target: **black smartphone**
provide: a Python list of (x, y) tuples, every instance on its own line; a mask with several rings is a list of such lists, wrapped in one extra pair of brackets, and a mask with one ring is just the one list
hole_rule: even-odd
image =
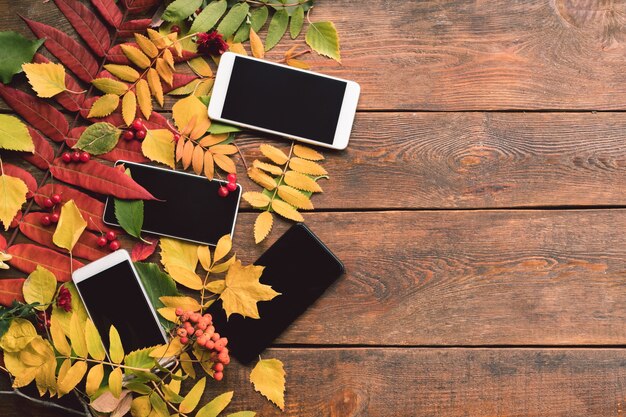
[(218, 332), (229, 339), (229, 348), (233, 356), (243, 363), (248, 363), (254, 359), (300, 315), (323, 294), (326, 289), (344, 273), (344, 267), (340, 260), (302, 223), (293, 226), (268, 249), (254, 264), (265, 266), (260, 282), (268, 285), (281, 294), (270, 301), (257, 303), (260, 319), (245, 318), (235, 313), (227, 319), (220, 301), (213, 304), (209, 310), (213, 317), (214, 324)]
[[(176, 238), (206, 245), (216, 245), (219, 238), (234, 231), (241, 193), (241, 186), (237, 184), (237, 189), (224, 197), (218, 196), (218, 189), (227, 183), (215, 179), (210, 181), (205, 177), (142, 164), (124, 161), (117, 161), (116, 165), (122, 164), (129, 169), (133, 179), (151, 193), (157, 200), (144, 200), (144, 219), (142, 231), (159, 235)], [(114, 206), (114, 198), (109, 196), (106, 201), (103, 220), (106, 224), (118, 226)]]

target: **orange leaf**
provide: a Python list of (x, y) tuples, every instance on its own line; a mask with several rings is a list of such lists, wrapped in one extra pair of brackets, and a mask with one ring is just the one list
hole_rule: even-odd
[(193, 141), (187, 141), (185, 144), (183, 152), (183, 165), (184, 169), (186, 169), (191, 165), (192, 161), (192, 157), (194, 150), (194, 146), (192, 142)]
[(214, 164), (213, 155), (209, 152), (205, 152), (204, 157), (204, 173), (206, 177), (210, 180), (212, 180), (214, 176)]
[(196, 146), (193, 151), (192, 158), (192, 167), (195, 173), (198, 174), (202, 173), (203, 168), (204, 156), (204, 151), (201, 146)]
[(236, 173), (236, 167), (234, 163), (228, 156), (220, 154), (213, 154), (213, 157), (216, 164), (223, 170), (229, 173)]
[(257, 58), (264, 58), (265, 54), (265, 49), (262, 41), (255, 31), (250, 27), (250, 44), (253, 56)]
[(161, 78), (169, 85), (172, 86), (173, 82), (173, 74), (172, 69), (166, 61), (162, 58), (157, 58), (156, 65), (156, 69)]

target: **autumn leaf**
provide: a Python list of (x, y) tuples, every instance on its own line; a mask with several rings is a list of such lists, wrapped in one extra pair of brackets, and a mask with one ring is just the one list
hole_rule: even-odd
[(35, 149), (33, 140), (26, 125), (20, 121), (17, 117), (9, 115), (0, 114), (0, 148), (10, 150), (30, 152), (33, 153)]
[(25, 301), (30, 304), (35, 303), (40, 303), (35, 309), (42, 311), (47, 309), (55, 294), (57, 282), (56, 277), (49, 271), (43, 267), (38, 265), (36, 270), (30, 274), (24, 283), (23, 289), (23, 293)]
[(103, 67), (112, 74), (122, 80), (129, 82), (134, 82), (138, 80), (140, 76), (139, 72), (138, 72), (133, 68), (129, 66), (125, 65), (111, 64), (108, 64)]
[(134, 120), (136, 115), (137, 105), (136, 95), (133, 91), (129, 91), (123, 96), (122, 103), (122, 115), (124, 122), (127, 126), (130, 126)]
[(265, 194), (258, 192), (245, 192), (242, 196), (244, 200), (248, 202), (251, 205), (256, 208), (264, 208), (268, 206), (271, 202), (271, 198)]
[(173, 72), (171, 66), (162, 58), (157, 58), (156, 63), (156, 70), (158, 74), (164, 82), (171, 86), (173, 85)]
[(127, 85), (119, 81), (109, 78), (97, 78), (92, 80), (92, 84), (98, 89), (103, 92), (109, 94), (114, 94), (120, 96), (124, 94), (128, 89)]
[(293, 154), (301, 158), (309, 160), (316, 161), (324, 160), (324, 156), (319, 153), (313, 149), (305, 146), (295, 144), (293, 150)]
[(84, 322), (79, 316), (76, 312), (73, 312), (70, 321), (70, 340), (72, 348), (76, 355), (82, 358), (87, 358), (88, 354), (88, 350), (85, 337), (84, 328)]
[(71, 348), (62, 329), (59, 317), (57, 314), (51, 314), (50, 321), (50, 327), (49, 329), (55, 349), (59, 351), (62, 354), (68, 356), (71, 354)]
[(256, 391), (260, 392), (264, 396), (284, 411), (285, 374), (283, 363), (277, 359), (264, 359), (259, 361), (250, 374), (250, 380), (253, 384)]
[(93, 104), (88, 114), (88, 118), (100, 117), (104, 117), (110, 115), (118, 107), (120, 99), (118, 95), (112, 94), (106, 94), (96, 100)]
[(109, 345), (110, 343), (109, 352), (109, 356), (112, 362), (117, 364), (121, 363), (124, 358), (124, 351), (121, 340), (119, 334), (117, 330), (114, 326), (111, 326), (109, 333)]
[(21, 66), (26, 74), (30, 84), (39, 97), (46, 98), (52, 97), (66, 90), (65, 77), (65, 68), (60, 64), (50, 62), (46, 63), (26, 63)]
[(147, 78), (148, 84), (153, 96), (157, 101), (161, 107), (163, 107), (164, 101), (163, 91), (161, 83), (159, 76), (157, 72), (153, 67), (148, 70)]
[(201, 137), (205, 134), (211, 123), (208, 117), (207, 108), (196, 96), (189, 96), (176, 102), (172, 108), (172, 115), (177, 126), (180, 131), (184, 131), (192, 121), (195, 121), (192, 129), (188, 136), (192, 139), (197, 139)]
[(108, 382), (109, 388), (111, 392), (115, 398), (119, 398), (121, 394), (122, 389), (122, 385), (123, 375), (120, 367), (116, 367), (109, 375)]
[(265, 50), (262, 41), (255, 31), (251, 28), (249, 33), (251, 50), (254, 57), (262, 59), (265, 55)]
[(104, 376), (104, 368), (102, 364), (97, 364), (90, 369), (87, 375), (85, 391), (86, 391), (87, 395), (93, 395), (99, 388)]
[(145, 118), (148, 119), (150, 118), (152, 111), (152, 104), (149, 87), (147, 81), (143, 79), (140, 79), (135, 86), (137, 99), (140, 109)]
[(283, 171), (282, 168), (279, 167), (273, 164), (267, 163), (262, 162), (258, 160), (254, 160), (253, 163), (253, 167), (265, 171), (274, 175), (281, 175)]
[(68, 393), (75, 388), (78, 383), (82, 380), (86, 372), (88, 367), (86, 362), (82, 361), (77, 361), (70, 367), (62, 378), (60, 376), (57, 384), (58, 392), (59, 397)]
[(220, 296), (227, 318), (232, 314), (238, 313), (245, 317), (260, 319), (257, 306), (257, 302), (262, 301), (268, 301), (280, 294), (275, 291), (268, 285), (260, 284), (259, 279), (262, 274), (264, 267), (254, 265), (242, 266), (241, 261), (235, 261), (229, 269), (225, 279), (225, 289)]
[(196, 417), (217, 417), (230, 403), (232, 399), (234, 392), (230, 391), (216, 397), (197, 412)]
[(289, 204), (281, 200), (274, 199), (271, 206), (274, 211), (283, 217), (298, 222), (302, 222), (305, 220), (300, 213)]
[(255, 167), (252, 167), (248, 169), (247, 173), (250, 179), (251, 179), (264, 188), (268, 190), (273, 190), (277, 185), (276, 180), (270, 176)]
[(287, 185), (280, 185), (278, 188), (278, 196), (286, 202), (295, 207), (301, 209), (310, 210), (314, 209), (314, 207), (309, 198), (309, 197), (296, 189)]
[(153, 161), (162, 163), (173, 169), (175, 165), (174, 157), (175, 145), (173, 138), (173, 133), (167, 129), (148, 129), (146, 132), (146, 136), (142, 143), (142, 153), (148, 158)]
[(28, 188), (24, 181), (18, 178), (3, 174), (0, 177), (0, 220), (3, 224), (6, 232), (8, 230), (11, 223), (16, 214), (21, 208), (26, 201), (26, 196), (28, 192)]
[(150, 58), (144, 54), (141, 50), (131, 45), (121, 44), (120, 46), (124, 54), (129, 60), (140, 68), (145, 69), (149, 67), (151, 63)]
[(144, 36), (136, 32), (134, 35), (136, 42), (140, 48), (147, 56), (151, 58), (155, 58), (158, 54), (158, 49), (151, 40)]
[(188, 61), (187, 63), (192, 70), (198, 75), (204, 77), (213, 77), (213, 72), (211, 68), (205, 59), (201, 57), (198, 57)]
[(260, 145), (260, 150), (263, 155), (275, 163), (279, 165), (284, 165), (290, 158), (281, 150), (271, 145), (267, 144)]
[(92, 321), (88, 318), (85, 323), (84, 328), (85, 337), (87, 350), (91, 357), (97, 360), (103, 360), (106, 355), (102, 342), (101, 338), (97, 329)]
[(11, 321), (9, 328), (0, 339), (0, 347), (5, 352), (18, 352), (23, 349), (37, 336), (37, 332), (32, 323), (26, 319), (16, 318)]
[(218, 262), (220, 260), (230, 252), (232, 248), (232, 240), (230, 235), (224, 235), (219, 239), (214, 252), (214, 262)]
[(74, 246), (87, 226), (87, 222), (83, 218), (73, 199), (62, 205), (60, 218), (53, 237), (53, 242), (54, 244), (71, 252)]
[(322, 188), (315, 180), (308, 176), (294, 171), (287, 171), (284, 176), (284, 182), (288, 185), (297, 189), (310, 192), (322, 192)]
[(88, 152), (93, 155), (100, 155), (108, 152), (115, 148), (121, 135), (121, 130), (109, 123), (105, 122), (99, 122), (91, 125), (84, 130), (79, 139), (73, 147)]
[(326, 56), (335, 60), (340, 63), (341, 61), (339, 46), (339, 39), (335, 25), (331, 22), (327, 21), (328, 22), (315, 22), (310, 24), (305, 35), (305, 41), (310, 47), (321, 55)]
[(259, 243), (264, 240), (272, 229), (273, 221), (273, 216), (269, 211), (265, 211), (260, 213), (255, 222), (254, 227), (254, 233), (255, 243)]
[(289, 162), (289, 167), (295, 171), (299, 172), (303, 174), (315, 175), (319, 176), (327, 174), (327, 171), (321, 166), (315, 162), (304, 159), (297, 157), (293, 157)]
[(179, 406), (179, 411), (186, 414), (192, 412), (196, 407), (201, 398), (201, 397), (204, 392), (206, 381), (206, 377), (204, 377), (198, 381), (183, 399)]

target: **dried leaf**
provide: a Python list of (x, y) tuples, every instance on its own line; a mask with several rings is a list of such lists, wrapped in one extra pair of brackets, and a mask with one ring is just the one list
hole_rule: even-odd
[(268, 190), (273, 190), (277, 185), (276, 181), (271, 177), (260, 170), (256, 168), (252, 167), (247, 172), (249, 177), (258, 184)]
[(314, 207), (309, 198), (309, 197), (296, 189), (287, 185), (280, 185), (278, 188), (278, 196), (286, 202), (295, 207), (299, 209), (311, 210), (315, 208)]
[(136, 115), (137, 106), (137, 102), (135, 93), (129, 90), (123, 97), (122, 102), (122, 116), (126, 125), (130, 126), (134, 120)]
[(265, 50), (262, 41), (255, 31), (251, 28), (249, 33), (251, 50), (254, 57), (262, 59), (265, 55)]
[(124, 358), (124, 351), (121, 340), (119, 334), (117, 330), (114, 326), (111, 326), (109, 333), (109, 345), (110, 343), (109, 352), (109, 356), (112, 362), (117, 364), (121, 363)]
[(206, 377), (204, 377), (198, 381), (183, 399), (179, 406), (179, 411), (186, 414), (192, 412), (196, 407), (200, 400), (205, 388), (206, 382)]
[(319, 153), (312, 148), (301, 145), (295, 144), (293, 150), (293, 154), (301, 158), (309, 160), (316, 161), (324, 160), (324, 156)]
[(272, 208), (275, 212), (284, 217), (290, 220), (303, 223), (304, 219), (300, 213), (289, 204), (281, 200), (275, 199), (272, 203)]
[(259, 361), (250, 374), (250, 380), (254, 386), (255, 390), (259, 392), (269, 400), (275, 404), (284, 411), (285, 374), (283, 363), (277, 359), (264, 359)]
[(322, 189), (316, 181), (310, 177), (306, 175), (294, 171), (288, 170), (285, 174), (283, 179), (286, 184), (297, 189), (310, 192), (322, 192)]
[(133, 46), (125, 44), (121, 44), (120, 46), (124, 54), (130, 61), (142, 69), (146, 69), (151, 65), (151, 61), (149, 57), (144, 54), (141, 50)]
[(197, 412), (196, 417), (217, 417), (230, 403), (232, 399), (234, 391), (230, 391), (216, 397), (210, 402), (204, 406)]
[(151, 40), (144, 36), (136, 32), (134, 35), (136, 42), (141, 50), (150, 58), (155, 58), (159, 53), (158, 49)]
[(112, 94), (106, 94), (102, 96), (95, 101), (92, 106), (87, 117), (90, 118), (107, 116), (117, 109), (120, 100), (118, 95)]
[(286, 60), (286, 64), (293, 67), (302, 69), (307, 70), (311, 69), (310, 68), (310, 67), (306, 62), (296, 59), (291, 58)]
[(315, 22), (310, 24), (307, 30), (305, 37), (306, 42), (310, 47), (321, 55), (331, 58), (341, 63), (341, 60), (339, 46), (339, 39), (335, 25), (331, 21), (325, 22)]
[(148, 158), (153, 161), (162, 163), (173, 169), (175, 167), (174, 154), (174, 144), (173, 133), (167, 129), (156, 129), (154, 130), (148, 129), (144, 140), (142, 143), (142, 153)]
[(260, 284), (259, 279), (265, 267), (253, 265), (243, 266), (240, 261), (235, 261), (229, 269), (225, 279), (225, 289), (220, 295), (227, 318), (232, 314), (238, 313), (244, 317), (248, 317), (256, 319), (260, 319), (257, 306), (257, 302), (262, 301), (268, 301), (281, 294), (275, 291), (268, 285)]
[(179, 131), (184, 131), (192, 120), (196, 120), (192, 130), (189, 134), (190, 138), (195, 140), (201, 137), (205, 134), (211, 123), (208, 117), (208, 111), (207, 106), (202, 103), (196, 96), (190, 96), (178, 101), (172, 108), (172, 115)]
[(50, 62), (48, 63), (26, 63), (21, 66), (25, 73), (31, 86), (38, 96), (44, 98), (49, 98), (66, 90), (65, 77), (65, 68), (60, 64)]
[(130, 82), (134, 82), (139, 79), (140, 75), (136, 70), (129, 66), (125, 65), (112, 64), (103, 65), (105, 69), (115, 76), (125, 81)]
[(87, 226), (87, 222), (83, 218), (74, 201), (70, 200), (63, 205), (61, 209), (61, 214), (53, 238), (54, 244), (71, 252), (74, 246)]
[(35, 146), (32, 138), (26, 125), (20, 121), (17, 117), (9, 115), (0, 114), (0, 148), (10, 150), (21, 151), (33, 153), (35, 150)]
[(141, 111), (145, 118), (148, 120), (152, 112), (152, 103), (148, 84), (145, 79), (140, 79), (135, 86), (137, 98), (139, 105)]
[(93, 155), (99, 155), (111, 151), (117, 144), (121, 134), (121, 130), (109, 123), (103, 122), (99, 122), (91, 125), (84, 130), (76, 144), (72, 147), (88, 152)]
[(271, 198), (265, 194), (258, 192), (245, 192), (242, 196), (244, 200), (248, 202), (251, 205), (256, 208), (264, 208), (268, 206), (271, 202)]
[(193, 151), (192, 158), (192, 165), (193, 171), (197, 174), (201, 174), (203, 170), (204, 156), (204, 151), (200, 146), (196, 146)]
[(147, 80), (152, 94), (157, 101), (161, 107), (163, 107), (164, 99), (162, 86), (157, 71), (153, 68), (149, 68), (147, 76)]
[(57, 282), (56, 277), (49, 271), (43, 267), (38, 266), (36, 270), (31, 273), (23, 284), (23, 293), (25, 301), (30, 304), (35, 303), (41, 304), (35, 308), (38, 310), (43, 311), (47, 309), (55, 294)]
[(214, 152), (213, 157), (215, 164), (219, 166), (220, 168), (228, 173), (236, 173), (236, 167), (233, 161), (228, 156), (216, 153), (215, 154)]
[(8, 230), (12, 220), (21, 207), (26, 201), (26, 196), (28, 192), (28, 187), (21, 179), (4, 174), (0, 176), (0, 220), (3, 224), (6, 232)]
[(272, 228), (273, 224), (273, 216), (269, 211), (265, 211), (260, 213), (255, 222), (254, 227), (254, 233), (255, 243), (259, 243), (265, 239), (270, 232)]
[(92, 84), (98, 89), (103, 92), (109, 94), (114, 94), (120, 96), (126, 93), (128, 89), (127, 85), (119, 81), (109, 78), (97, 78), (92, 80)]
[(321, 166), (315, 162), (314, 162), (297, 157), (293, 157), (289, 163), (289, 167), (295, 171), (305, 174), (314, 175), (318, 176), (327, 174), (327, 171)]
[(267, 144), (260, 145), (260, 150), (262, 154), (273, 162), (279, 165), (284, 165), (290, 158), (281, 150), (271, 145)]
[(253, 167), (257, 168), (264, 171), (268, 172), (274, 175), (280, 175), (283, 173), (283, 169), (275, 165), (267, 163), (262, 162), (258, 160), (254, 160), (253, 163)]

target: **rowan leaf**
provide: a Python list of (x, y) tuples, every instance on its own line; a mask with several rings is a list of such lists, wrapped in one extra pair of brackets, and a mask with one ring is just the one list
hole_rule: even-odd
[(68, 393), (75, 388), (78, 383), (82, 380), (86, 372), (88, 367), (86, 362), (81, 360), (74, 363), (67, 371), (61, 380), (60, 376), (57, 384), (58, 393), (59, 397)]
[(135, 40), (141, 50), (150, 58), (155, 58), (159, 53), (158, 49), (150, 39), (145, 36), (138, 33), (134, 33)]
[(45, 42), (45, 39), (28, 40), (22, 35), (14, 31), (2, 31), (0, 34), (0, 82), (7, 84), (11, 82), (13, 75), (17, 74), (23, 71), (22, 64), (30, 62), (38, 48)]
[(284, 182), (288, 185), (297, 189), (309, 192), (322, 192), (322, 189), (316, 181), (310, 177), (306, 175), (302, 174), (298, 172), (289, 170), (285, 174), (283, 178)]
[(265, 45), (265, 51), (269, 51), (280, 41), (287, 29), (289, 21), (289, 16), (287, 12), (283, 7), (275, 12), (270, 22), (266, 38)]
[(168, 129), (147, 129), (145, 138), (142, 143), (142, 152), (147, 158), (153, 161), (162, 163), (173, 169), (175, 166), (174, 156), (175, 146), (173, 133)]
[(220, 145), (215, 145), (210, 148), (210, 149), (213, 154), (232, 155), (237, 153), (238, 151), (237, 147), (233, 145), (227, 144), (218, 144)]
[(242, 196), (245, 201), (246, 201), (251, 205), (256, 208), (264, 208), (268, 206), (271, 202), (271, 198), (263, 193), (257, 192), (245, 192)]
[(112, 74), (122, 80), (129, 82), (134, 82), (139, 79), (140, 75), (135, 69), (131, 67), (126, 65), (112, 64), (108, 64), (103, 67)]
[(93, 124), (86, 128), (73, 148), (82, 150), (88, 152), (93, 155), (98, 155), (106, 153), (115, 148), (121, 135), (122, 131), (110, 123), (104, 122), (99, 122)]
[(196, 146), (193, 151), (192, 158), (192, 165), (193, 171), (197, 174), (198, 174), (202, 173), (203, 169), (204, 159), (204, 151), (201, 146)]
[(285, 374), (283, 363), (277, 359), (264, 359), (259, 361), (250, 374), (250, 380), (256, 390), (284, 411)]
[(208, 110), (206, 105), (195, 96), (189, 96), (176, 102), (172, 108), (172, 115), (176, 125), (180, 131), (184, 131), (193, 120), (195, 122), (189, 136), (192, 139), (197, 139), (203, 136), (211, 125), (211, 123), (208, 117)]
[(115, 398), (119, 398), (121, 394), (122, 390), (122, 384), (123, 376), (121, 368), (117, 367), (109, 374), (108, 382), (109, 388), (112, 394)]
[(248, 169), (247, 173), (250, 179), (251, 179), (261, 186), (269, 190), (273, 190), (277, 185), (276, 181), (270, 176), (266, 174), (260, 170), (253, 167)]
[(258, 33), (261, 28), (263, 27), (267, 20), (269, 13), (268, 8), (264, 6), (254, 8), (250, 13), (249, 24), (245, 22), (241, 25), (235, 34), (233, 40), (235, 42), (242, 42), (246, 41), (249, 37), (250, 29), (251, 29)]
[(291, 58), (286, 60), (286, 64), (292, 67), (308, 70), (310, 69), (310, 66), (306, 62), (296, 59)]
[(104, 368), (102, 364), (97, 364), (92, 367), (89, 371), (87, 375), (85, 391), (88, 396), (94, 395), (99, 388), (104, 376)]
[(206, 382), (206, 377), (204, 377), (198, 381), (183, 399), (179, 406), (179, 411), (186, 414), (191, 412), (195, 409), (197, 405), (200, 400), (205, 388)]
[(57, 282), (56, 277), (48, 270), (42, 266), (38, 265), (36, 270), (31, 273), (23, 284), (23, 290), (24, 299), (28, 304), (39, 303), (39, 305), (35, 307), (38, 310), (43, 311), (47, 309), (55, 294)]
[(170, 22), (176, 22), (185, 19), (193, 14), (202, 4), (202, 0), (175, 0), (174, 2), (170, 3), (163, 13), (161, 17), (164, 20)]
[(134, 417), (149, 417), (150, 413), (151, 413), (152, 409), (149, 398), (147, 395), (137, 397), (133, 398), (131, 406), (131, 415)]
[(319, 153), (313, 149), (302, 145), (294, 145), (293, 151), (294, 155), (295, 155), (301, 158), (309, 160), (316, 161), (324, 160), (324, 156)]
[(281, 216), (294, 221), (303, 223), (304, 219), (300, 213), (289, 204), (281, 200), (275, 199), (272, 202), (272, 209)]
[(327, 175), (327, 171), (321, 166), (315, 162), (304, 159), (297, 157), (292, 157), (289, 163), (289, 167), (295, 171), (299, 172), (303, 174), (316, 175), (316, 176)]
[(82, 358), (88, 358), (88, 352), (84, 330), (84, 322), (79, 316), (76, 312), (73, 312), (70, 321), (70, 333), (69, 335), (72, 348), (76, 355)]
[(38, 96), (44, 98), (49, 98), (66, 90), (65, 77), (65, 68), (60, 64), (50, 62), (48, 63), (26, 63), (22, 65), (22, 68), (26, 74), (26, 75), (31, 86)]
[(145, 69), (150, 66), (151, 62), (150, 58), (144, 54), (141, 50), (131, 45), (121, 44), (120, 46), (124, 54), (129, 60), (140, 68)]
[(57, 314), (51, 314), (50, 321), (50, 333), (54, 347), (58, 351), (63, 355), (68, 356), (71, 354), (71, 348), (67, 340), (58, 316)]
[(296, 189), (287, 185), (280, 185), (278, 188), (278, 196), (286, 202), (295, 207), (299, 209), (310, 210), (314, 209), (314, 207), (309, 198), (309, 197)]
[(117, 364), (121, 363), (124, 358), (124, 351), (121, 340), (119, 334), (117, 330), (114, 326), (111, 326), (109, 333), (109, 345), (110, 343), (109, 352), (109, 356), (112, 362)]
[(273, 162), (279, 165), (284, 165), (290, 158), (281, 150), (271, 145), (267, 144), (260, 145), (260, 150), (262, 154)]
[(199, 142), (199, 144), (205, 147), (210, 147), (218, 144), (228, 139), (229, 135), (227, 134), (221, 134), (217, 135), (211, 134), (202, 138)]
[(213, 77), (213, 72), (208, 63), (205, 59), (201, 57), (197, 57), (186, 62), (192, 70), (198, 75), (204, 77)]
[(331, 21), (325, 22), (315, 22), (310, 24), (305, 35), (305, 41), (310, 47), (321, 55), (331, 58), (341, 63), (339, 43), (339, 39), (335, 25)]
[(262, 162), (258, 160), (254, 160), (253, 163), (253, 167), (257, 168), (264, 171), (268, 172), (274, 175), (281, 175), (283, 171), (282, 168), (272, 164)]
[(163, 296), (158, 299), (167, 307), (174, 308), (180, 307), (185, 311), (199, 311), (201, 308), (200, 304), (193, 298), (186, 296)]
[(193, 80), (187, 84), (180, 87), (172, 90), (167, 93), (169, 95), (175, 95), (173, 96), (182, 95), (188, 95), (194, 92), (197, 88), (199, 84), (206, 80), (195, 79)]
[(214, 263), (217, 262), (227, 255), (232, 249), (232, 240), (230, 235), (224, 235), (219, 239), (214, 252)]
[(122, 102), (122, 115), (124, 122), (128, 126), (130, 126), (134, 120), (136, 115), (137, 106), (137, 102), (135, 93), (129, 90), (123, 97)]
[(101, 338), (97, 329), (92, 321), (88, 318), (85, 323), (84, 330), (87, 350), (89, 354), (93, 359), (100, 360), (104, 360), (106, 354), (102, 342)]
[(301, 32), (304, 20), (304, 9), (301, 4), (295, 10), (291, 16), (290, 25), (290, 35), (292, 39), (296, 39)]
[(153, 358), (159, 358), (157, 359), (164, 358), (174, 356), (178, 354), (183, 351), (183, 346), (180, 341), (180, 337), (176, 337), (170, 341), (170, 343), (157, 346), (148, 355)]
[(156, 63), (156, 70), (158, 74), (169, 86), (173, 86), (173, 73), (172, 69), (168, 63), (162, 58), (157, 58)]
[(218, 26), (216, 30), (226, 39), (231, 37), (239, 27), (247, 16), (249, 9), (249, 5), (246, 3), (236, 3), (230, 10), (222, 20)]
[(261, 212), (255, 221), (254, 228), (254, 233), (255, 243), (257, 244), (264, 240), (267, 237), (271, 230), (273, 225), (273, 216), (269, 211)]
[(225, 417), (254, 417), (256, 416), (256, 412), (250, 411), (239, 411), (241, 412), (237, 412), (229, 414)]
[(33, 140), (26, 125), (21, 120), (14, 116), (2, 114), (0, 114), (0, 148), (10, 150), (30, 152), (33, 153), (35, 149)]
[(237, 260), (231, 265), (225, 278), (225, 289), (220, 295), (227, 318), (232, 314), (239, 314), (244, 317), (248, 317), (256, 319), (260, 319), (257, 306), (257, 302), (262, 301), (268, 301), (280, 294), (275, 291), (268, 285), (260, 284), (259, 279), (262, 274), (264, 267), (254, 265), (242, 266), (241, 261)]
[(212, 29), (226, 11), (227, 7), (227, 0), (220, 0), (218, 1), (214, 1), (207, 5), (197, 17), (194, 20), (189, 30), (189, 33), (206, 32)]
[(114, 94), (120, 96), (124, 94), (128, 89), (127, 85), (119, 81), (109, 78), (97, 78), (92, 80), (92, 84), (98, 89), (103, 92), (107, 94)]
[(182, 159), (183, 165), (183, 167), (185, 170), (191, 165), (192, 161), (193, 153), (195, 149), (194, 143), (190, 140), (186, 142), (183, 151)]
[(104, 117), (109, 115), (116, 110), (119, 104), (120, 99), (118, 95), (112, 94), (106, 94), (98, 98), (93, 104), (91, 108), (87, 117), (90, 118)]
[(16, 318), (11, 321), (8, 329), (0, 339), (0, 347), (5, 352), (18, 352), (25, 348), (31, 341), (37, 337), (37, 331), (31, 322), (26, 319)]
[(146, 119), (150, 118), (152, 111), (152, 103), (148, 84), (145, 79), (140, 79), (135, 86), (137, 98), (139, 105), (140, 110)]
[(218, 166), (223, 170), (228, 173), (236, 173), (236, 167), (233, 161), (227, 156), (222, 154), (214, 153), (213, 156), (214, 161), (217, 166)]
[(74, 246), (87, 226), (87, 222), (83, 218), (73, 199), (62, 205), (60, 217), (53, 237), (53, 243), (59, 247), (66, 249), (71, 252)]
[(197, 412), (196, 417), (217, 417), (230, 403), (232, 399), (234, 392), (230, 391), (216, 397), (210, 402), (204, 406)]
[(173, 71), (175, 68), (175, 63), (174, 58), (170, 49), (165, 49), (162, 56), (165, 61), (169, 66)]
[(159, 78), (159, 74), (157, 72), (154, 68), (149, 68), (147, 76), (147, 81), (153, 96), (157, 101), (161, 107), (163, 107), (164, 99), (162, 86)]
[(209, 180), (213, 180), (214, 176), (214, 162), (213, 155), (209, 152), (205, 152), (204, 155), (204, 174)]
[(262, 41), (255, 31), (251, 27), (249, 34), (250, 43), (252, 54), (254, 57), (262, 59), (265, 55), (265, 50)]

